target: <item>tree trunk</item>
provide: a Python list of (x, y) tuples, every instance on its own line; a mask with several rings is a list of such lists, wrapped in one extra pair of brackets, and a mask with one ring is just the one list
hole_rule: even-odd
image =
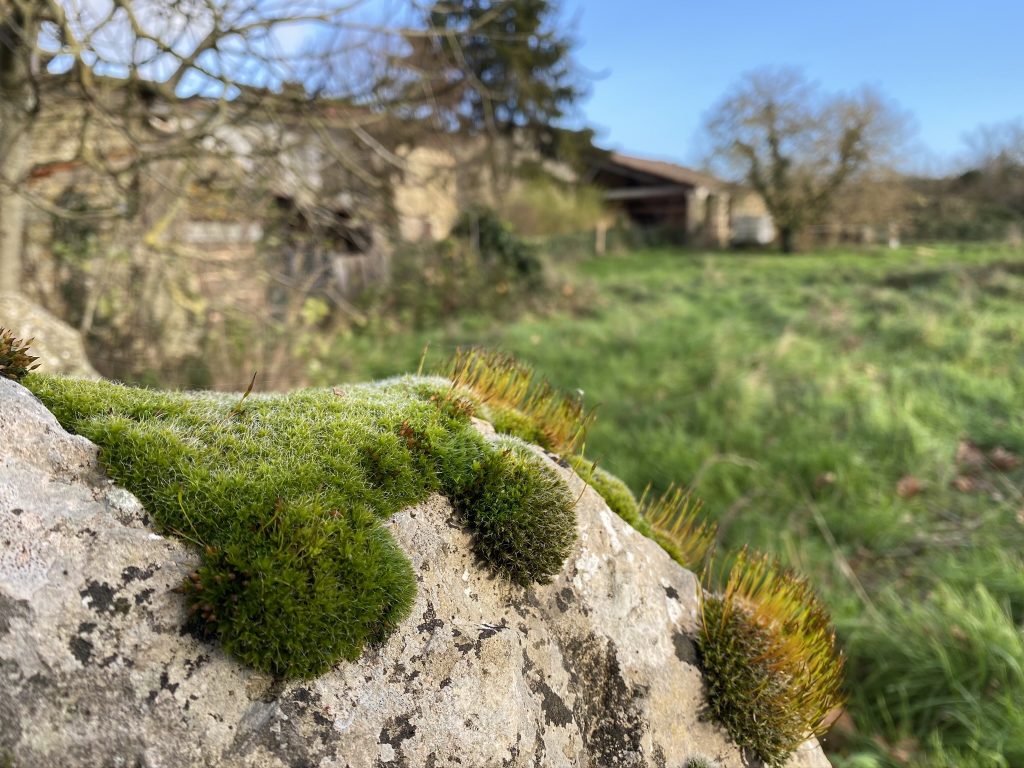
[(796, 232), (793, 227), (785, 226), (780, 228), (779, 240), (781, 249), (783, 253), (793, 253), (795, 249), (795, 240)]
[(35, 2), (21, 5), (0, 20), (0, 289), (20, 291), (22, 280), (22, 258), (26, 201), (18, 192), (31, 162), (33, 124), (38, 107), (32, 81), (40, 66), (36, 46), (44, 4)]
[[(0, 187), (0, 289), (20, 292), (22, 283), (23, 263), (24, 230), (26, 207), (26, 200), (14, 189), (5, 186)], [(0, 161), (0, 171), (5, 179), (16, 184), (21, 180), (29, 166), (31, 151), (31, 131), (24, 131), (9, 152)], [(0, 136), (7, 134), (9, 128), (18, 128), (8, 122), (6, 114), (0, 117), (4, 122), (0, 126)]]

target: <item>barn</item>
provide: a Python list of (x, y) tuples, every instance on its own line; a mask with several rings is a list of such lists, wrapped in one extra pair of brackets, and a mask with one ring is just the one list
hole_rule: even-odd
[[(735, 239), (733, 216), (740, 214), (746, 219), (751, 202), (752, 192), (738, 188), (708, 174), (674, 163), (638, 157), (612, 152), (598, 160), (591, 168), (586, 181), (603, 190), (604, 199), (632, 227), (652, 232), (663, 242), (705, 246), (723, 247)], [(762, 205), (758, 205), (754, 215), (759, 219), (765, 216)]]

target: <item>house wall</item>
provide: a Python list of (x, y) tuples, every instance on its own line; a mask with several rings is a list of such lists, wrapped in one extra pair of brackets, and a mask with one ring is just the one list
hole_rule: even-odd
[(731, 206), (730, 208), (732, 216), (752, 216), (756, 217), (769, 215), (764, 199), (756, 192), (751, 189), (736, 187), (731, 190)]
[[(395, 239), (416, 242), (445, 238), (456, 221), (474, 164), (460, 161), (453, 141), (399, 149), (395, 164), (386, 159), (387, 150), (353, 142), (350, 133), (340, 129), (326, 139), (321, 131), (291, 127), (281, 135), (280, 150), (267, 160), (252, 151), (275, 128), (252, 125), (224, 127), (217, 138), (237, 151), (229, 157), (213, 157), (201, 161), (167, 161), (145, 168), (133, 184), (134, 206), (124, 206), (124, 196), (107, 175), (82, 163), (79, 143), (85, 108), (72, 100), (40, 118), (31, 163), (37, 170), (27, 190), (44, 203), (66, 202), (72, 192), (91, 208), (111, 206), (113, 215), (81, 222), (102, 251), (158, 250), (196, 264), (189, 289), (219, 301), (227, 292), (253, 296), (266, 289), (255, 276), (262, 270), (253, 266), (258, 250), (283, 234), (267, 227), (275, 198), (287, 200), (297, 208), (317, 209), (315, 226), (350, 226), (357, 237), (339, 237), (324, 245), (341, 293), (357, 291), (366, 279), (386, 273), (387, 254)], [(30, 292), (59, 313), (60, 297), (53, 287), (62, 281), (61, 231), (69, 229), (43, 207), (30, 207), (24, 238)], [(134, 149), (111, 127), (94, 122), (86, 141), (96, 152), (130, 161)], [(479, 199), (486, 180), (474, 179), (472, 197)], [(339, 259), (360, 257), (356, 270)], [(367, 258), (382, 261), (380, 268), (367, 263)]]
[(394, 187), (394, 206), (400, 240), (411, 242), (433, 241), (446, 236), (454, 225), (459, 214), (458, 187), (458, 165), (454, 153), (447, 149), (430, 147), (403, 148), (399, 153), (407, 167)]

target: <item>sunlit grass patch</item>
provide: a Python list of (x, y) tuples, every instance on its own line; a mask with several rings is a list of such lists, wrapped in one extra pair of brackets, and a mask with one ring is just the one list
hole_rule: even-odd
[(888, 743), (912, 744), (910, 765), (941, 765), (975, 767), (998, 765), (1024, 765), (1024, 632), (1012, 616), (1009, 605), (999, 601), (981, 584), (966, 589), (943, 585), (920, 601), (890, 593), (879, 603), (883, 614), (850, 623), (847, 629), (853, 658), (851, 695), (858, 727), (882, 735)]

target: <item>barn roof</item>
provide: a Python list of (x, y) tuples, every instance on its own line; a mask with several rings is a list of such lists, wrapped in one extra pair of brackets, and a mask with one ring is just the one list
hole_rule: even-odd
[(616, 166), (626, 170), (645, 175), (657, 177), (671, 183), (695, 187), (706, 187), (712, 189), (717, 189), (726, 186), (725, 182), (710, 175), (678, 164), (626, 155), (613, 151), (601, 165), (605, 170), (614, 171)]

